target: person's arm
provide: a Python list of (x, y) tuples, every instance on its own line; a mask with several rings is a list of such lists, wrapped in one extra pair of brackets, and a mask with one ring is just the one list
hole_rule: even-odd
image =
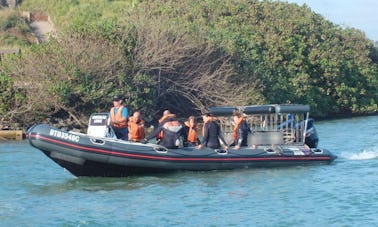
[(199, 138), (198, 136), (197, 138), (197, 142), (196, 140), (197, 145), (200, 145), (201, 143), (200, 139)]
[(220, 133), (218, 137), (219, 137), (219, 138), (226, 147), (228, 147), (228, 144), (226, 142), (222, 133)]
[(204, 145), (202, 146), (207, 146), (207, 145), (209, 138), (209, 124), (211, 123), (207, 123), (205, 126), (204, 131), (203, 140), (202, 144)]
[(129, 116), (128, 113), (128, 109), (125, 107), (123, 107), (122, 110), (122, 122), (127, 121)]
[(188, 142), (188, 133), (189, 127), (188, 127), (185, 125), (183, 125), (183, 128), (182, 126), (180, 134), (183, 140), (183, 145), (185, 146)]
[(197, 147), (197, 149), (201, 149), (203, 146), (207, 146), (207, 143), (209, 135), (208, 136), (209, 132), (208, 134), (209, 128), (209, 123), (206, 124), (202, 127), (204, 127), (203, 132), (204, 136), (203, 134), (203, 139), (202, 143), (200, 143)]
[(218, 137), (224, 145), (226, 149), (228, 149), (228, 145), (225, 140), (222, 132), (221, 131), (219, 124), (217, 129), (218, 131)]
[(162, 129), (163, 129), (161, 124), (159, 124), (159, 125), (150, 135), (145, 138), (146, 142), (147, 141), (155, 137), (159, 134)]
[(144, 122), (145, 124), (144, 120), (141, 119), (137, 124), (139, 128), (140, 127), (144, 128)]
[(235, 146), (240, 148), (241, 145), (244, 137), (245, 131), (242, 126), (240, 126), (238, 127), (238, 131), (237, 140), (234, 142), (236, 143)]

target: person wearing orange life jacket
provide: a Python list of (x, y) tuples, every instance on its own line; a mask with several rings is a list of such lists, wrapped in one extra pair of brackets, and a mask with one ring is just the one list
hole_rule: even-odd
[(179, 148), (181, 144), (180, 139), (181, 136), (185, 144), (186, 142), (186, 138), (183, 125), (175, 118), (175, 115), (171, 115), (169, 112), (169, 116), (162, 120), (159, 125), (154, 131), (153, 133), (144, 139), (144, 143), (147, 143), (147, 141), (155, 137), (156, 137), (163, 131), (164, 135), (161, 140), (159, 144), (167, 148), (171, 149), (175, 149)]
[(233, 131), (233, 135), (234, 141), (230, 146), (235, 146), (234, 149), (236, 150), (240, 149), (241, 146), (248, 146), (248, 133), (251, 133), (251, 130), (248, 125), (244, 116), (242, 116), (242, 114), (236, 111), (236, 112), (233, 113), (233, 120), (235, 124)]
[(144, 124), (144, 120), (142, 119), (141, 118), (140, 112), (136, 111), (137, 112), (134, 112), (133, 116), (129, 118), (128, 124), (128, 128), (129, 132), (128, 139), (131, 141), (138, 142), (142, 141), (145, 137)]
[(187, 144), (184, 146), (196, 146), (200, 144), (200, 141), (198, 137), (198, 126), (194, 116), (190, 116), (188, 119), (188, 121), (184, 122), (186, 134), (187, 134)]
[(207, 113), (203, 115), (203, 123), (204, 121), (203, 130), (203, 139), (202, 144), (199, 145), (195, 148), (200, 149), (204, 148), (203, 147), (203, 146), (208, 147), (213, 149), (217, 149), (221, 148), (221, 145), (219, 140), (221, 140), (226, 150), (228, 150), (228, 146), (225, 140), (221, 131), (220, 125), (217, 122), (217, 120), (212, 113)]
[(110, 111), (110, 124), (112, 127), (118, 139), (127, 140), (128, 140), (128, 127), (127, 123), (128, 117), (128, 110), (123, 104), (123, 99), (122, 95), (115, 95), (113, 98), (113, 106)]

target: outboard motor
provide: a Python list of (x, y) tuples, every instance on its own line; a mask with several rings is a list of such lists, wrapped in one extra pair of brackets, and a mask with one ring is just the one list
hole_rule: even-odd
[(110, 114), (108, 113), (95, 113), (90, 116), (87, 132), (87, 134), (90, 136), (103, 138), (104, 137), (116, 138), (114, 131), (110, 125), (109, 123), (110, 119)]
[[(307, 128), (305, 136), (305, 144), (311, 148), (317, 148), (319, 139), (318, 136), (316, 128), (315, 129), (314, 119), (310, 118), (307, 121)], [(278, 129), (285, 129), (292, 128), (297, 129), (303, 127), (305, 122), (304, 121), (296, 122), (294, 118), (289, 113), (288, 118), (288, 120), (282, 123), (278, 126)]]
[(315, 129), (314, 119), (310, 118), (309, 118), (307, 122), (307, 127), (305, 140), (305, 144), (309, 146), (311, 148), (317, 148), (319, 139), (318, 136), (316, 128)]

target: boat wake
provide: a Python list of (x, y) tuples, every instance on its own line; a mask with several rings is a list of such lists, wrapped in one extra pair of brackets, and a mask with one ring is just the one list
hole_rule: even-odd
[(346, 159), (353, 160), (368, 160), (378, 158), (378, 147), (373, 147), (373, 148), (368, 150), (364, 150), (358, 153), (348, 154), (344, 156)]

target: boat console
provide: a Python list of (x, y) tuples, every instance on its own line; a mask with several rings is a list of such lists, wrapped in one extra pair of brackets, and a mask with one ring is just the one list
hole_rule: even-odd
[(88, 135), (90, 136), (103, 138), (104, 137), (112, 138), (116, 138), (114, 131), (110, 125), (110, 114), (108, 113), (95, 113), (90, 116), (88, 125), (87, 134)]

